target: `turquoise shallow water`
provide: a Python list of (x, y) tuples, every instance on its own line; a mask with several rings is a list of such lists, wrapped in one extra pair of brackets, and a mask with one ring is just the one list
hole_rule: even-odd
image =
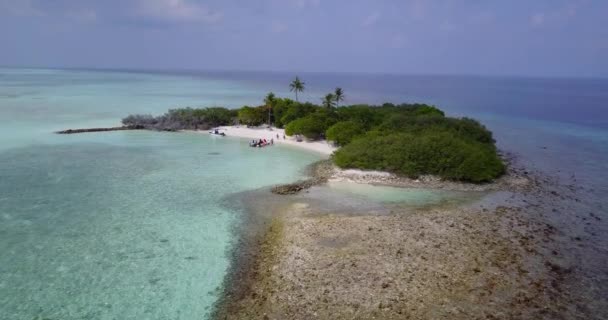
[(416, 188), (401, 188), (385, 186), (377, 186), (347, 182), (331, 182), (326, 186), (331, 190), (337, 193), (350, 196), (354, 196), (376, 202), (381, 203), (393, 204), (404, 203), (410, 206), (423, 206), (461, 198), (466, 194), (463, 192), (458, 192), (435, 190)]
[(229, 253), (242, 212), (224, 200), (230, 194), (295, 180), (302, 177), (302, 168), (319, 159), (318, 155), (291, 148), (274, 147), (261, 150), (249, 148), (247, 141), (231, 138), (218, 138), (195, 133), (113, 132), (99, 134), (55, 135), (53, 131), (65, 128), (117, 125), (122, 117), (131, 112), (160, 113), (173, 106), (214, 104), (214, 100), (224, 99), (238, 101), (247, 90), (234, 83), (166, 76), (101, 72), (0, 69), (0, 319), (205, 319), (216, 299), (229, 264)]
[(282, 148), (270, 148), (261, 153), (248, 147), (247, 142), (233, 139), (220, 140), (198, 134), (168, 134), (145, 132), (117, 132), (106, 134), (81, 135), (55, 144), (35, 145), (0, 152), (0, 305), (6, 319), (31, 319), (38, 315), (52, 319), (90, 318), (95, 319), (169, 319), (191, 319), (205, 316), (214, 301), (228, 264), (227, 251), (234, 238), (232, 229), (240, 215), (221, 202), (226, 194), (293, 180), (299, 178), (302, 167), (317, 159), (316, 155)]

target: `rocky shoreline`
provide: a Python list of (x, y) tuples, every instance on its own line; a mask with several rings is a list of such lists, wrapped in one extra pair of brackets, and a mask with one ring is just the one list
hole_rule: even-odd
[(271, 188), (272, 193), (280, 195), (291, 195), (318, 185), (325, 183), (334, 176), (336, 169), (331, 160), (321, 160), (311, 165), (307, 168), (307, 172), (310, 178), (292, 183), (288, 184), (278, 185)]
[(133, 125), (135, 126), (126, 126), (114, 127), (96, 128), (92, 128), (72, 129), (68, 129), (55, 132), (55, 133), (60, 134), (75, 134), (79, 133), (102, 132), (112, 131), (135, 130), (143, 130), (147, 129), (143, 126), (137, 125)]
[(400, 186), (432, 187), (441, 184), (442, 189), (499, 192), (508, 192), (512, 196), (493, 204), (446, 206), (409, 210), (393, 208), (389, 215), (350, 215), (346, 212), (319, 215), (302, 199), (286, 200), (286, 205), (266, 219), (266, 226), (255, 235), (249, 234), (249, 244), (238, 260), (228, 281), (231, 285), (218, 304), (213, 317), (220, 319), (510, 319), (570, 319), (574, 318), (599, 319), (603, 317), (576, 299), (586, 290), (578, 285), (576, 264), (562, 251), (563, 232), (544, 217), (553, 210), (551, 200), (556, 194), (545, 187), (551, 180), (512, 165), (509, 174), (492, 184), (468, 186), (439, 182), (433, 179), (410, 180), (372, 173), (368, 175), (337, 170), (327, 162), (310, 168), (314, 178), (294, 188), (285, 188), (287, 195), (298, 188), (334, 180)]

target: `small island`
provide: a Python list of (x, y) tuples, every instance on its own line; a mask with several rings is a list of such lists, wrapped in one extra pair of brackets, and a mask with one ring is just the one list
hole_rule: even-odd
[(437, 107), (424, 104), (412, 104), (350, 105), (337, 107), (336, 93), (324, 97), (322, 106), (307, 102), (303, 103), (287, 98), (279, 98), (271, 93), (266, 97), (264, 105), (255, 107), (245, 106), (239, 109), (229, 109), (220, 107), (206, 108), (184, 108), (170, 110), (161, 116), (141, 115), (131, 115), (121, 120), (125, 127), (168, 131), (187, 130), (208, 130), (212, 128), (239, 124), (254, 128), (263, 125), (284, 128), (285, 135), (302, 137), (309, 141), (325, 140), (340, 148), (331, 156), (336, 165), (342, 168), (386, 171), (413, 178), (423, 175), (432, 175), (448, 180), (477, 183), (491, 182), (505, 173), (505, 166), (499, 155), (491, 132), (477, 121), (469, 118), (458, 118), (448, 117)]

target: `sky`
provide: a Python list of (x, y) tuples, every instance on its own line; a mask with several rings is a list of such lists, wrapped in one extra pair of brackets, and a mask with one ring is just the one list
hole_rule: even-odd
[(246, 70), (428, 74), (448, 74), (601, 77), (608, 77), (608, 0), (0, 0), (0, 65), (46, 67), (213, 70)]

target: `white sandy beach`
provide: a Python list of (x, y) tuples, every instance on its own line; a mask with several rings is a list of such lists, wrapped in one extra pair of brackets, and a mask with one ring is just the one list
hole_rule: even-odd
[[(222, 132), (223, 132), (230, 137), (236, 137), (252, 139), (265, 139), (267, 140), (274, 139), (274, 143), (291, 145), (327, 155), (331, 155), (337, 148), (332, 146), (325, 141), (315, 141), (311, 142), (305, 141), (300, 142), (296, 141), (295, 137), (284, 136), (284, 129), (274, 128), (270, 129), (266, 128), (248, 128), (244, 126), (223, 126), (218, 128)], [(198, 131), (196, 132), (208, 134), (208, 131)]]

